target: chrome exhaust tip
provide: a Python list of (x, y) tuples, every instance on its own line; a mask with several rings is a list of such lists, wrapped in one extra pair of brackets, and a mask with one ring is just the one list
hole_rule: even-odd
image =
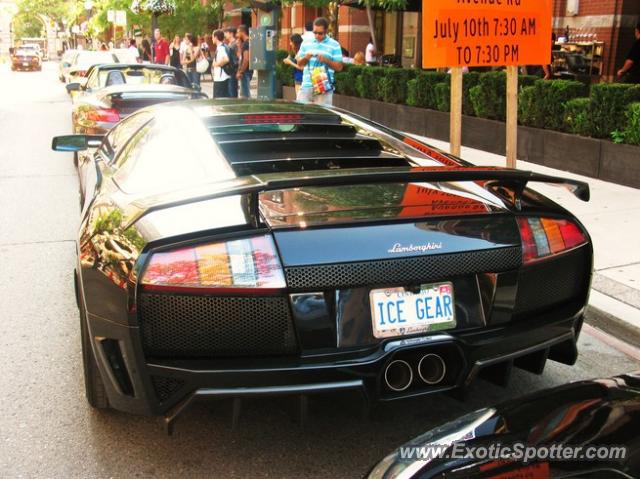
[(446, 366), (444, 361), (440, 355), (430, 353), (423, 356), (418, 363), (418, 373), (423, 382), (430, 385), (435, 385), (441, 382), (444, 378), (446, 374)]
[(394, 360), (385, 368), (384, 377), (385, 383), (388, 388), (394, 391), (399, 392), (406, 390), (411, 384), (413, 380), (413, 372), (411, 366), (406, 361), (400, 360)]

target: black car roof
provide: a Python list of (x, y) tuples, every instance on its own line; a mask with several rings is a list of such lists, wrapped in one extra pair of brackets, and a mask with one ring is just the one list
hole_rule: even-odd
[(92, 68), (103, 70), (108, 70), (112, 69), (116, 70), (125, 69), (154, 69), (161, 70), (174, 71), (179, 70), (174, 67), (166, 65), (160, 64), (151, 64), (129, 63), (111, 63), (107, 64), (102, 64), (94, 65)]
[(192, 110), (203, 120), (214, 116), (225, 115), (271, 114), (337, 114), (330, 109), (319, 105), (297, 103), (284, 100), (278, 100), (268, 101), (253, 99), (206, 99), (204, 100), (191, 101), (187, 103), (177, 103), (173, 105), (166, 105), (158, 106), (158, 108), (168, 108), (177, 107), (188, 108)]

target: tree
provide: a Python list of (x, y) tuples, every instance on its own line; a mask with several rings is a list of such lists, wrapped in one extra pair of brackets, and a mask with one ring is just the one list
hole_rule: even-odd
[(40, 38), (45, 36), (45, 29), (41, 19), (31, 14), (20, 13), (14, 17), (13, 24), (13, 30), (16, 38)]
[(158, 16), (165, 14), (173, 14), (176, 10), (176, 0), (133, 0), (131, 7), (131, 11), (138, 13), (146, 12), (150, 13), (152, 22), (151, 30), (153, 33), (157, 27), (158, 29)]

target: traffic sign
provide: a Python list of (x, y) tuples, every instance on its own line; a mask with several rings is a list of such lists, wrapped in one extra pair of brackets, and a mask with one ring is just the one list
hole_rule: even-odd
[(551, 61), (552, 0), (423, 0), (423, 24), (422, 47), (423, 68), (485, 66), (544, 65)]

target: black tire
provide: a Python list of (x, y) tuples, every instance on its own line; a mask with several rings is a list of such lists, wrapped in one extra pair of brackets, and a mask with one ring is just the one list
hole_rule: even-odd
[(83, 299), (78, 287), (76, 278), (76, 291), (79, 307), (82, 353), (86, 399), (90, 406), (97, 409), (109, 409), (109, 404), (105, 389), (91, 345), (91, 341), (88, 330), (86, 315)]

